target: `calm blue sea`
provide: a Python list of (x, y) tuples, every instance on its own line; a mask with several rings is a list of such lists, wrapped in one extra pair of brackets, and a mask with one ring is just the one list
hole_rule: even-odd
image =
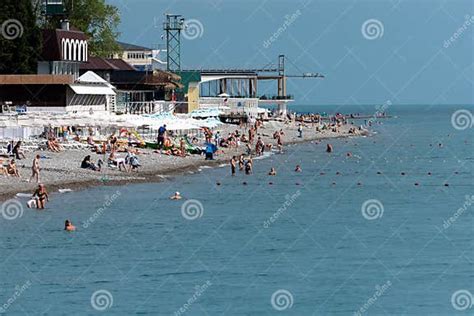
[[(11, 220), (0, 219), (0, 305), (9, 314), (92, 315), (104, 312), (119, 315), (359, 315), (465, 315), (474, 313), (474, 218), (474, 205), (468, 197), (474, 196), (474, 128), (452, 123), (452, 114), (461, 109), (473, 110), (470, 106), (392, 106), (385, 111), (396, 118), (373, 123), (374, 137), (331, 140), (335, 153), (325, 153), (326, 142), (287, 146), (285, 152), (256, 162), (254, 176), (239, 174), (232, 179), (229, 167), (205, 169), (198, 173), (168, 179), (162, 183), (133, 185), (118, 187), (97, 187), (86, 191), (54, 195), (44, 212), (25, 209), (21, 217)], [(299, 111), (349, 112), (375, 114), (374, 106), (359, 107), (297, 107)], [(74, 234), (62, 231), (65, 219), (71, 219), (78, 229)], [(171, 201), (167, 198), (177, 190), (188, 200)], [(273, 165), (279, 174), (270, 178), (267, 173)], [(293, 172), (297, 164), (301, 165), (303, 173)]]

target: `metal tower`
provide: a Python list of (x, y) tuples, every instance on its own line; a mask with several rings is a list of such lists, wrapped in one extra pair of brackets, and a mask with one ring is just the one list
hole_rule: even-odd
[(180, 71), (180, 42), (181, 32), (184, 28), (184, 18), (180, 15), (170, 14), (166, 14), (166, 21), (163, 25), (163, 30), (166, 31), (167, 60), (167, 70), (173, 72)]

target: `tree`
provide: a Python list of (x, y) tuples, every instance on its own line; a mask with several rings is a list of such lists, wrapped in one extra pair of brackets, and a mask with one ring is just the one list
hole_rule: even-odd
[[(116, 41), (119, 35), (117, 29), (120, 22), (120, 15), (117, 7), (105, 3), (105, 0), (68, 0), (63, 2), (65, 2), (71, 26), (85, 33), (89, 36), (89, 49), (92, 55), (103, 57), (107, 57), (114, 53), (120, 52), (121, 48)], [(60, 25), (60, 16), (47, 21), (47, 27), (56, 28)]]
[(37, 61), (40, 55), (41, 43), (41, 33), (36, 23), (36, 17), (31, 0), (1, 0), (2, 2), (0, 13), (0, 73), (5, 74), (28, 74), (37, 72)]

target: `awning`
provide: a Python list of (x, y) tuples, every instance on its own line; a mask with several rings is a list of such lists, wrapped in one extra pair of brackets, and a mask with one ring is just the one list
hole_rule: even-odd
[(85, 95), (83, 94), (92, 95), (114, 95), (116, 94), (110, 87), (102, 86), (82, 85), (80, 84), (69, 84), (69, 87), (77, 94)]

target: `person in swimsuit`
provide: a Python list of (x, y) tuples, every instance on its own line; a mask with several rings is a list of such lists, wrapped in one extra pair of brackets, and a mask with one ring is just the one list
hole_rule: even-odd
[(70, 220), (66, 220), (65, 222), (65, 226), (64, 230), (69, 231), (75, 231), (76, 228), (75, 227), (71, 222)]
[(235, 176), (236, 170), (236, 158), (234, 155), (230, 161), (231, 171), (231, 175), (234, 176)]
[(327, 144), (327, 147), (326, 152), (329, 153), (333, 152), (333, 148), (331, 144)]
[(268, 175), (272, 176), (276, 176), (276, 171), (274, 167), (272, 167), (268, 174)]
[(20, 141), (18, 141), (16, 145), (13, 148), (12, 152), (16, 159), (19, 160), (23, 158), (23, 159), (27, 159), (26, 158), (22, 150), (21, 151), (21, 146), (22, 142)]
[(244, 155), (240, 155), (239, 160), (239, 170), (242, 171), (244, 170), (245, 163), (244, 162)]
[(7, 173), (12, 176), (19, 177), (20, 177), (19, 171), (18, 170), (16, 166), (15, 160), (13, 159), (12, 158), (7, 167)]
[(32, 197), (35, 198), (36, 196), (36, 205), (38, 209), (44, 209), (45, 205), (45, 201), (48, 201), (49, 203), (49, 197), (45, 187), (43, 184), (40, 184), (37, 189), (34, 193)]
[(39, 154), (35, 156), (35, 157), (32, 164), (32, 176), (31, 176), (29, 181), (31, 182), (31, 180), (36, 178), (36, 182), (39, 183), (40, 181), (40, 166), (39, 164), (40, 156)]
[(245, 167), (245, 171), (247, 175), (250, 175), (252, 172), (252, 160), (253, 159), (249, 158), (246, 163)]
[(302, 170), (300, 166), (301, 165), (297, 165), (295, 168), (295, 172), (302, 172)]
[(182, 199), (181, 194), (180, 196), (180, 192), (175, 192), (175, 194), (169, 198), (172, 200), (178, 200)]

